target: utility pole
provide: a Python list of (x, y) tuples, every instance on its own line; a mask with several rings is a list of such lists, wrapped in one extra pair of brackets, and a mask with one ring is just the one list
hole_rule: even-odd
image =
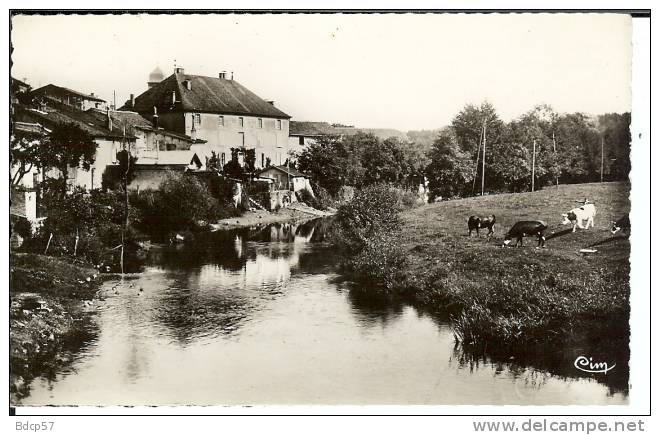
[[(557, 169), (557, 161), (556, 146), (555, 135), (554, 130), (552, 134), (553, 146), (553, 151), (555, 159), (555, 169)], [(556, 184), (557, 190), (559, 187), (558, 174), (556, 174)]]
[(534, 192), (535, 182), (535, 163), (536, 145), (536, 141), (534, 138), (533, 143), (533, 150), (532, 169), (532, 174), (531, 191)]
[(475, 174), (473, 180), (471, 195), (474, 195), (474, 192), (477, 176), (478, 178), (479, 160), (481, 153), (481, 146), (483, 134), (483, 126), (482, 124), (482, 129), (480, 129), (480, 136), (478, 142), (476, 161), (475, 167)]
[(482, 197), (484, 194), (485, 172), (485, 166), (486, 144), (486, 122), (484, 118), (483, 131), (483, 144), (482, 165), (482, 175), (481, 192)]
[(601, 136), (601, 156), (600, 175), (600, 181), (602, 184), (603, 180), (604, 162), (604, 138), (605, 137)]

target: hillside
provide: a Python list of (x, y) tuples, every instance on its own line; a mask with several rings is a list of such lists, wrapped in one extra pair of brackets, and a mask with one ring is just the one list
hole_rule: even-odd
[[(525, 249), (506, 248), (507, 261), (516, 260), (526, 260), (530, 254), (549, 259), (574, 260), (583, 266), (596, 267), (612, 262), (619, 262), (629, 256), (629, 242), (618, 234), (614, 239), (609, 231), (611, 223), (630, 211), (629, 184), (614, 182), (571, 185), (548, 187), (543, 190), (534, 192), (491, 195), (430, 204), (406, 212), (403, 216), (407, 230), (406, 244), (411, 248), (429, 245), (440, 249), (439, 241), (446, 248), (493, 253), (499, 252), (505, 233), (518, 220), (543, 220), (548, 224), (546, 249), (538, 251), (529, 248), (536, 246), (536, 239), (525, 238)], [(595, 229), (579, 230), (575, 233), (570, 232), (571, 226), (561, 226), (561, 214), (578, 205), (575, 201), (587, 198), (596, 205)], [(496, 216), (495, 236), (487, 241), (484, 230), (479, 238), (473, 233), (472, 239), (467, 237), (467, 220), (470, 215), (486, 216), (492, 214)], [(598, 249), (598, 253), (588, 257), (578, 253), (579, 249), (592, 246)]]

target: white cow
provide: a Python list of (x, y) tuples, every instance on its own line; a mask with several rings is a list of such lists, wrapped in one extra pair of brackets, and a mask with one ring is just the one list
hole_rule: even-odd
[[(573, 224), (573, 232), (575, 232), (577, 226), (581, 229), (588, 229), (591, 224), (592, 228), (594, 225), (594, 219), (596, 212), (595, 205), (591, 203), (587, 203), (579, 207), (574, 208), (567, 213), (562, 214), (563, 220), (561, 225)], [(586, 220), (586, 226), (583, 226), (583, 220)]]

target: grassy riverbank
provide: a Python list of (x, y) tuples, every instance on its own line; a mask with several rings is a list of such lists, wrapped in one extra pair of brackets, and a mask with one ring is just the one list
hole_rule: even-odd
[[(629, 212), (629, 185), (624, 183), (603, 183), (559, 186), (532, 193), (503, 194), (430, 204), (403, 212), (404, 228), (401, 241), (407, 253), (407, 265), (401, 274), (400, 290), (405, 296), (433, 310), (451, 313), (452, 323), (457, 339), (466, 345), (508, 348), (522, 344), (557, 342), (566, 342), (576, 337), (622, 339), (628, 337), (629, 301), (629, 241), (619, 233), (614, 238), (609, 231), (610, 222)], [(526, 237), (524, 248), (501, 248), (504, 233), (518, 220), (539, 219), (548, 222), (547, 249), (535, 249), (536, 241)], [(569, 226), (560, 226), (561, 214), (576, 206), (575, 200), (586, 198), (596, 204), (595, 228), (572, 233)], [(494, 214), (497, 220), (494, 238), (487, 239), (483, 231), (481, 237), (467, 237), (467, 217)], [(589, 247), (598, 250), (592, 254), (580, 254), (579, 249)]]
[(19, 403), (21, 398), (28, 394), (30, 381), (40, 376), (52, 377), (57, 369), (69, 363), (70, 352), (94, 333), (87, 321), (86, 313), (93, 299), (100, 280), (94, 277), (96, 271), (86, 264), (74, 264), (71, 259), (63, 259), (35, 254), (11, 253), (10, 258), (10, 403)]

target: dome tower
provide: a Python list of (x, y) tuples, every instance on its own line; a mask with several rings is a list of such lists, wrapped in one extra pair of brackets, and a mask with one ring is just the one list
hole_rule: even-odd
[(148, 87), (149, 88), (150, 88), (161, 82), (164, 78), (163, 72), (161, 70), (158, 66), (149, 74)]

